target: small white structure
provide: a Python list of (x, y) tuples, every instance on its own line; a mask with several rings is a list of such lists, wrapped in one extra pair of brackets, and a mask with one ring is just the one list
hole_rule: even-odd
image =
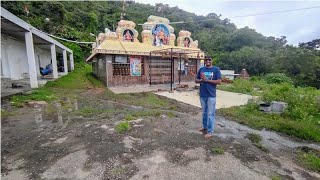
[[(69, 49), (49, 36), (38, 30), (26, 22), (11, 13), (5, 9), (1, 7), (1, 79), (5, 78), (11, 80), (16, 80), (29, 79), (31, 89), (32, 88), (38, 88), (38, 79), (41, 78), (40, 67), (45, 68), (47, 64), (52, 64), (52, 78), (55, 79), (60, 76), (65, 75), (70, 71), (74, 70), (73, 52)], [(61, 61), (57, 58), (57, 54), (61, 56)]]
[(233, 70), (220, 70), (221, 72), (222, 77), (224, 77), (230, 80), (235, 80), (233, 79), (237, 76), (239, 76), (239, 74), (235, 74), (235, 71)]

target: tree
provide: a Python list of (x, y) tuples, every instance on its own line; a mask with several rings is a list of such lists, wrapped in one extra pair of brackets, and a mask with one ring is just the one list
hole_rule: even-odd
[(267, 50), (258, 48), (256, 47), (249, 47), (247, 46), (242, 48), (238, 51), (234, 51), (230, 53), (226, 53), (222, 55), (217, 59), (219, 59), (218, 64), (222, 69), (231, 69), (236, 71), (236, 73), (240, 73), (243, 68), (247, 70), (249, 74), (254, 75), (259, 75), (264, 74), (271, 71), (272, 70), (271, 65), (271, 52)]
[(305, 43), (299, 43), (299, 47), (304, 48), (311, 50), (320, 50), (320, 39), (316, 39)]
[(308, 86), (312, 86), (320, 88), (320, 56), (315, 54), (315, 52), (307, 49), (304, 49), (291, 46), (287, 46), (278, 50), (277, 49), (273, 62), (274, 66), (274, 72), (282, 72), (288, 75), (294, 80), (296, 85)]

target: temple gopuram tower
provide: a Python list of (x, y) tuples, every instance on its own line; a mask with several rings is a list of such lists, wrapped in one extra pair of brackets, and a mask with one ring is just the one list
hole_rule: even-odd
[(183, 47), (198, 48), (198, 43), (197, 39), (195, 42), (191, 37), (191, 32), (183, 30), (182, 29), (179, 33), (179, 37), (177, 39), (177, 46)]
[(174, 28), (168, 24), (171, 22), (166, 18), (151, 15), (143, 25), (143, 30), (141, 34), (142, 36), (142, 43), (147, 43), (152, 45), (157, 46), (167, 45), (174, 46), (175, 40), (176, 38), (174, 34)]
[(137, 30), (135, 29), (134, 29), (136, 25), (134, 22), (125, 20), (120, 20), (118, 23), (118, 28), (117, 26), (116, 32), (118, 36), (119, 40), (125, 41), (138, 42), (138, 38), (137, 40), (139, 34)]

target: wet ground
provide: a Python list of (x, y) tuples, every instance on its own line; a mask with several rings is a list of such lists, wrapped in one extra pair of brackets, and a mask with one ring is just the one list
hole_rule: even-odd
[[(319, 173), (309, 171), (298, 165), (295, 159), (295, 151), (301, 147), (308, 147), (320, 150), (320, 145), (304, 142), (298, 142), (291, 139), (266, 130), (258, 131), (228, 120), (218, 115), (216, 123), (214, 138), (206, 141), (196, 129), (200, 124), (200, 109), (196, 107), (169, 100), (178, 107), (174, 110), (157, 109), (160, 115), (151, 117), (141, 117), (131, 121), (131, 129), (122, 134), (115, 131), (115, 126), (124, 119), (127, 112), (133, 112), (150, 111), (150, 109), (138, 106), (134, 106), (112, 101), (84, 92), (76, 99), (65, 98), (51, 104), (39, 103), (32, 103), (16, 111), (15, 115), (2, 119), (1, 163), (1, 170), (2, 179), (155, 179), (251, 179), (270, 179), (276, 177), (283, 179), (320, 179)], [(262, 135), (262, 145), (269, 151), (263, 151), (252, 144), (246, 137), (249, 132)], [(223, 149), (222, 154), (216, 154), (214, 149)]]

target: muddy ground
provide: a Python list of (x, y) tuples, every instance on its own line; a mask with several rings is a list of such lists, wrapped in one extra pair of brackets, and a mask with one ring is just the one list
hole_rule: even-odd
[[(126, 112), (143, 111), (151, 111), (147, 108), (129, 105), (104, 99), (89, 92), (83, 92), (75, 99), (66, 98), (50, 104), (37, 103), (28, 105), (15, 111), (15, 114), (2, 119), (1, 144), (1, 171), (2, 179), (138, 179), (202, 179), (273, 179), (277, 178), (286, 179), (320, 179), (319, 173), (309, 171), (298, 165), (295, 159), (295, 151), (301, 147), (308, 147), (320, 149), (319, 144), (293, 141), (292, 139), (264, 130), (258, 131), (228, 120), (223, 117), (217, 116), (214, 138), (207, 140), (196, 130), (201, 124), (201, 116), (199, 108), (177, 102), (173, 100), (167, 100), (178, 107), (174, 110), (156, 109), (161, 115), (150, 117), (140, 117), (135, 120), (130, 121), (131, 129), (123, 133), (115, 132), (115, 126), (125, 118)], [(263, 137), (262, 144), (268, 151), (263, 151), (252, 144), (245, 136), (249, 133), (259, 134)], [(215, 149), (223, 149), (222, 154), (216, 153)], [(7, 110), (11, 109), (9, 105), (4, 106)]]

